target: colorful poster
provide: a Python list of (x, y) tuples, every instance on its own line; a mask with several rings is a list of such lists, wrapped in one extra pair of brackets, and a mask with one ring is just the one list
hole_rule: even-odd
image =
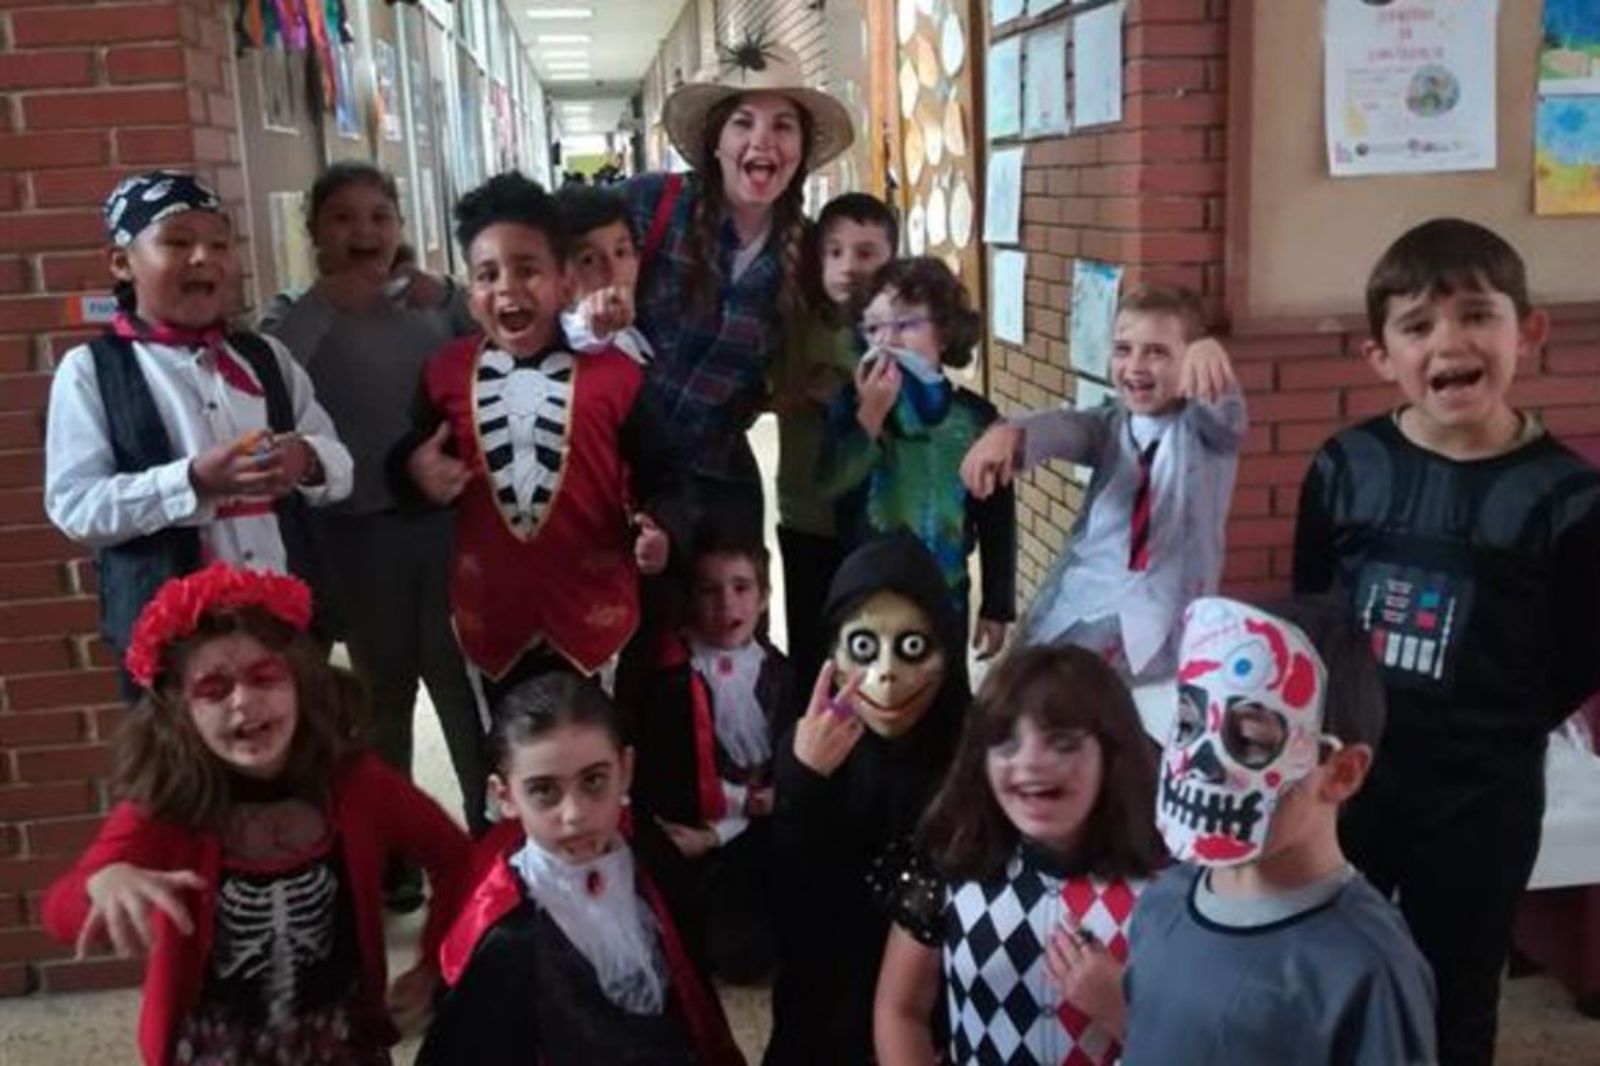
[(1325, 121), (1330, 172), (1336, 176), (1481, 170), (1495, 167), (1496, 35), (1498, 0), (1327, 0), (1326, 13), (1325, 67)]
[(1021, 36), (1013, 36), (992, 46), (989, 50), (987, 77), (987, 135), (990, 140), (1018, 135), (1022, 128), (1021, 89)]
[(992, 335), (994, 339), (1021, 346), (1025, 339), (1025, 288), (1026, 254), (1020, 251), (996, 250), (992, 261), (990, 302)]
[(373, 42), (373, 54), (379, 127), (385, 140), (396, 142), (402, 141), (402, 117), (397, 79), (398, 71), (396, 54), (393, 46), (386, 41), (377, 40)]
[(1029, 34), (1025, 37), (1025, 79), (1023, 89), (1023, 134), (1028, 137), (1065, 134), (1071, 129), (1067, 109), (1067, 71), (1068, 25), (1064, 20), (1049, 27)]
[(300, 66), (286, 48), (273, 46), (260, 49), (255, 53), (262, 113), (263, 128), (270, 131), (294, 134), (299, 134), (298, 112), (294, 73)]
[(1113, 342), (1113, 332), (1123, 268), (1119, 266), (1080, 258), (1074, 261), (1073, 280), (1070, 302), (1069, 353), (1073, 369), (1096, 378), (1107, 379)]
[(1079, 16), (1074, 23), (1073, 41), (1074, 101), (1074, 122), (1079, 127), (1117, 122), (1123, 118), (1123, 40), (1124, 3), (1119, 2)]
[(357, 63), (354, 44), (344, 44), (333, 50), (336, 59), (335, 76), (335, 128), (339, 136), (349, 139), (361, 139), (362, 135), (358, 94), (355, 75)]
[(1535, 184), (1535, 213), (1541, 215), (1600, 214), (1600, 95), (1571, 96), (1558, 95), (1539, 98), (1536, 115)]
[(1600, 0), (1544, 0), (1543, 41), (1539, 61), (1539, 92), (1545, 94), (1577, 94), (1600, 93)]

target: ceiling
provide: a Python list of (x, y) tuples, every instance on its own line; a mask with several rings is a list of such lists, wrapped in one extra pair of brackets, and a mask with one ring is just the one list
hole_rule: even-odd
[[(643, 75), (687, 0), (510, 0), (507, 8), (515, 13), (532, 61), (549, 98), (593, 100), (598, 106), (604, 98), (625, 97), (637, 93)], [(543, 9), (588, 9), (592, 17), (547, 19), (530, 17), (530, 13)], [(587, 58), (587, 72), (580, 78), (565, 80), (559, 64), (579, 65)], [(540, 37), (582, 35), (590, 39), (582, 42), (541, 42)]]

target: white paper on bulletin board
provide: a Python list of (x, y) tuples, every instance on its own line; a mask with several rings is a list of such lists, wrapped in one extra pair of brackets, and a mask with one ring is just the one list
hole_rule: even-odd
[(1025, 290), (1026, 254), (1020, 251), (1008, 250), (995, 250), (992, 261), (990, 302), (992, 334), (994, 339), (1017, 345), (1023, 344), (1025, 339)]
[(305, 191), (268, 192), (269, 219), (278, 290), (298, 293), (307, 289), (316, 281), (315, 257), (305, 223)]
[(993, 150), (989, 156), (986, 178), (986, 192), (983, 239), (987, 243), (1014, 244), (1019, 240), (1022, 191), (1022, 172), (1025, 149), (1021, 147)]
[(1325, 30), (1325, 125), (1330, 172), (1335, 176), (1486, 170), (1496, 165), (1496, 39), (1498, 0), (1409, 0), (1402, 4), (1373, 5), (1369, 0), (1327, 0)]
[(1125, 3), (1119, 2), (1077, 17), (1073, 23), (1074, 121), (1078, 127), (1116, 122), (1122, 120), (1123, 98), (1123, 56), (1122, 37)]
[(1114, 323), (1123, 268), (1119, 266), (1080, 258), (1075, 260), (1070, 305), (1069, 351), (1073, 370), (1103, 379), (1108, 376)]
[(1024, 0), (991, 0), (990, 8), (991, 14), (991, 26), (998, 26), (1021, 16), (1024, 11)]
[(1023, 95), (1023, 134), (1029, 137), (1065, 134), (1071, 129), (1067, 108), (1067, 71), (1068, 25), (1063, 21), (1026, 35)]
[(990, 47), (988, 57), (986, 115), (988, 140), (1018, 135), (1021, 131), (1021, 36), (1013, 36)]

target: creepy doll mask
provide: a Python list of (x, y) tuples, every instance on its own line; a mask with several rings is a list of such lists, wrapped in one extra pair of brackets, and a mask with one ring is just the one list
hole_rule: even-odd
[(850, 678), (862, 675), (854, 703), (864, 725), (885, 738), (902, 737), (921, 719), (943, 687), (946, 670), (945, 654), (928, 613), (912, 600), (896, 592), (884, 590), (873, 594), (845, 619), (839, 630), (833, 658), (841, 686)]
[(1275, 809), (1287, 791), (1316, 767), (1319, 757), (1326, 679), (1325, 667), (1307, 637), (1295, 626), (1241, 603), (1221, 598), (1197, 599), (1187, 610), (1180, 648), (1178, 708), (1173, 730), (1163, 754), (1157, 801), (1157, 825), (1174, 859), (1210, 866), (1233, 866), (1255, 861), (1262, 853)]

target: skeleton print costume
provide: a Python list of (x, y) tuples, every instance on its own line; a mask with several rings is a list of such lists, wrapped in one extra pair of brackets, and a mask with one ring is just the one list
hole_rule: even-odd
[(450, 344), (427, 364), (413, 430), (396, 448), (391, 470), (402, 474), (406, 458), (445, 420), (450, 424), (453, 453), (477, 474), (457, 501), (456, 542), (452, 571), (452, 613), (466, 658), (491, 680), (506, 679), (525, 655), (558, 656), (585, 674), (593, 674), (624, 646), (639, 622), (633, 519), (636, 509), (649, 514), (679, 544), (687, 524), (668, 436), (639, 397), (643, 378), (638, 366), (614, 348), (573, 356), (562, 340), (528, 358), (515, 358), (475, 336)]

